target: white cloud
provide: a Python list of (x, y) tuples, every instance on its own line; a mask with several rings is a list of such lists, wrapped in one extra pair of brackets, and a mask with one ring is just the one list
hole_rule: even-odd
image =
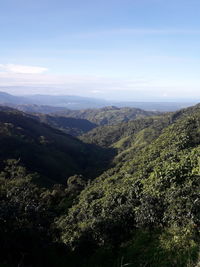
[(18, 65), (14, 64), (0, 64), (0, 71), (1, 71), (9, 73), (27, 74), (40, 74), (48, 70), (47, 68), (35, 66)]
[(99, 94), (104, 93), (102, 91), (98, 90), (91, 90), (90, 92), (93, 94), (98, 94), (101, 93)]

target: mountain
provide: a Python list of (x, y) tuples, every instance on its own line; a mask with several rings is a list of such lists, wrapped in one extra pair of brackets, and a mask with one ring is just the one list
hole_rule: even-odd
[(19, 96), (15, 96), (4, 92), (0, 92), (0, 103), (3, 104), (7, 103), (14, 104), (14, 105), (17, 104), (31, 104), (31, 100), (30, 102), (26, 97)]
[(160, 114), (159, 112), (147, 111), (135, 108), (118, 108), (114, 106), (110, 106), (99, 109), (94, 109), (72, 110), (63, 108), (47, 106), (29, 105), (7, 105), (22, 111), (27, 112), (39, 118), (39, 120), (48, 124), (53, 127), (57, 128), (69, 134), (76, 136), (83, 134), (93, 129), (98, 125), (115, 125), (122, 122), (126, 122), (140, 118)]
[[(32, 109), (33, 110), (37, 109), (33, 105), (42, 106), (47, 106), (45, 107), (38, 107), (42, 113), (46, 113), (49, 108), (48, 106), (56, 107), (57, 111), (61, 108), (65, 108), (74, 110), (81, 109), (85, 109), (102, 108), (107, 106), (126, 107), (132, 107), (149, 111), (158, 111), (162, 112), (175, 111), (193, 105), (198, 102), (192, 101), (179, 101), (181, 102), (175, 101), (167, 102), (159, 101), (155, 102), (149, 101), (150, 102), (143, 101), (145, 102), (132, 101), (126, 102), (128, 101), (116, 101), (85, 97), (69, 95), (33, 95), (15, 96), (4, 92), (0, 92), (0, 104), (12, 106), (13, 108), (17, 107), (23, 111), (28, 112)], [(6, 88), (0, 87), (5, 90), (11, 89), (17, 91), (18, 88)], [(29, 87), (23, 89), (28, 91)], [(51, 112), (55, 112), (55, 110)]]
[[(200, 209), (200, 171), (199, 167), (200, 149), (200, 105), (167, 115), (135, 121), (113, 127), (111, 133), (109, 125), (94, 129), (99, 136), (97, 140), (93, 140), (93, 134), (86, 134), (87, 139), (91, 138), (91, 142), (118, 149), (118, 153), (114, 160), (116, 166), (106, 171), (84, 190), (80, 194), (78, 201), (65, 216), (63, 216), (56, 222), (62, 231), (62, 241), (75, 249), (82, 250), (86, 253), (90, 251), (90, 258), (82, 266), (116, 266), (120, 262), (132, 266), (196, 266), (200, 244), (199, 231), (200, 219), (199, 215)], [(95, 250), (91, 252), (92, 246)]]
[[(64, 112), (69, 109), (62, 107), (57, 107), (45, 105), (29, 104), (18, 104), (6, 103), (6, 106), (13, 108), (26, 113), (35, 113), (46, 114), (50, 114), (60, 112)], [(1, 104), (0, 104), (1, 106), (5, 106), (5, 103)]]
[[(130, 145), (135, 137), (136, 134), (143, 130), (151, 128), (152, 132), (153, 133), (158, 130), (162, 130), (162, 128), (170, 123), (170, 114), (165, 114), (167, 115), (154, 116), (150, 117), (146, 117), (134, 120), (135, 121), (130, 121), (126, 123), (125, 122), (114, 125), (106, 125), (97, 127), (81, 136), (81, 139), (85, 142), (93, 144), (97, 144), (103, 147), (109, 147), (113, 145), (117, 146), (126, 147)], [(147, 138), (148, 134), (150, 138), (150, 131), (147, 135), (146, 133), (146, 138)]]
[(3, 165), (3, 161), (9, 159), (20, 159), (21, 163), (31, 172), (37, 172), (44, 178), (40, 182), (44, 184), (63, 183), (70, 176), (76, 174), (82, 174), (90, 177), (94, 177), (108, 164), (109, 158), (109, 153), (105, 153), (105, 150), (95, 145), (88, 145), (77, 139), (45, 124), (41, 122), (35, 117), (3, 106), (0, 110), (0, 158), (1, 166)]
[(79, 136), (87, 132), (88, 132), (96, 127), (97, 127), (97, 125), (85, 119), (79, 119), (68, 117), (70, 118), (56, 115), (38, 114), (34, 114), (35, 118), (36, 118), (40, 119), (38, 120), (60, 130), (68, 134), (75, 136)]
[(149, 111), (153, 111), (168, 112), (175, 111), (192, 106), (198, 103), (198, 101), (178, 101), (173, 100), (171, 101), (165, 101), (167, 102), (161, 101), (153, 102), (151, 101), (142, 102), (137, 101), (126, 102), (128, 101), (120, 102), (116, 102), (114, 105), (118, 107), (133, 107)]
[(106, 101), (104, 100), (91, 98), (78, 96), (69, 95), (32, 95), (28, 96), (25, 96), (34, 103), (40, 105), (47, 105), (61, 107), (66, 107), (72, 109), (81, 109), (89, 107), (92, 108), (105, 106), (106, 105)]
[(107, 101), (99, 99), (85, 97), (69, 95), (35, 95), (15, 96), (2, 92), (0, 92), (0, 104), (6, 105), (8, 104), (13, 105), (14, 108), (16, 104), (17, 105), (35, 105), (33, 104), (41, 105), (57, 107), (63, 107), (73, 109), (95, 108), (103, 107), (107, 105)]
[[(155, 114), (149, 117), (139, 117), (132, 121), (116, 123), (109, 125), (100, 125), (83, 135), (78, 139), (64, 133), (41, 122), (37, 115), (23, 113), (7, 107), (1, 107), (0, 112), (0, 244), (2, 252), (0, 256), (0, 265), (5, 266), (53, 266), (88, 267), (149, 266), (153, 267), (162, 266), (187, 267), (198, 266), (200, 262), (200, 153), (200, 104), (196, 106), (165, 114)], [(47, 123), (49, 115), (45, 115), (43, 120)]]
[(98, 125), (112, 125), (117, 124), (121, 122), (127, 122), (134, 119), (147, 116), (151, 116), (156, 114), (160, 114), (158, 112), (146, 111), (140, 109), (134, 108), (120, 108), (113, 106), (110, 106), (99, 109), (95, 109), (77, 110), (67, 110), (62, 112), (58, 112), (55, 114), (60, 115), (61, 115), (65, 117), (77, 118), (81, 119), (85, 119), (89, 121)]

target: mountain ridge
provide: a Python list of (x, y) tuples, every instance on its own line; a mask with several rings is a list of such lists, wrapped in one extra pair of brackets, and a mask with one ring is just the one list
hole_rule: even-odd
[[(38, 105), (42, 105), (58, 107), (63, 107), (75, 110), (77, 109), (100, 108), (107, 106), (111, 106), (113, 105), (119, 107), (133, 107), (142, 109), (148, 111), (157, 111), (164, 112), (173, 111), (193, 105), (197, 102), (195, 101), (179, 101), (181, 102), (175, 101), (151, 101), (147, 102), (147, 101), (141, 102), (143, 101), (117, 101), (107, 100), (96, 98), (85, 97), (81, 96), (65, 95), (33, 95), (15, 96), (4, 92), (0, 92), (0, 104), (9, 105), (15, 105), (19, 104), (24, 105), (30, 104), (31, 105), (37, 104)], [(24, 89), (28, 90), (28, 87)]]

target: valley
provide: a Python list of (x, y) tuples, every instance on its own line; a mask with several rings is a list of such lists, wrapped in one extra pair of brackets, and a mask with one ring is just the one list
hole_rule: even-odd
[[(0, 127), (1, 163), (0, 167), (1, 199), (0, 205), (1, 215), (1, 235), (8, 238), (8, 246), (1, 242), (4, 253), (0, 258), (8, 266), (15, 266), (22, 259), (24, 266), (45, 266), (55, 266), (59, 256), (59, 266), (118, 266), (122, 260), (132, 266), (148, 265), (155, 266), (173, 266), (175, 261), (177, 266), (187, 266), (188, 262), (197, 262), (198, 250), (200, 243), (198, 234), (199, 224), (199, 192), (200, 122), (200, 106), (196, 105), (176, 112), (164, 113), (152, 113), (130, 108), (122, 109), (111, 107), (98, 110), (71, 111), (67, 114), (59, 113), (54, 114), (26, 113), (7, 107), (0, 107)], [(13, 251), (19, 251), (19, 246), (10, 240), (17, 240), (20, 245), (20, 252), (24, 253), (23, 259)], [(45, 246), (46, 254), (42, 255), (35, 245)], [(27, 241), (34, 234), (33, 244)], [(74, 135), (74, 127), (81, 130)], [(72, 118), (67, 116), (74, 113)], [(175, 249), (180, 252), (174, 254)]]

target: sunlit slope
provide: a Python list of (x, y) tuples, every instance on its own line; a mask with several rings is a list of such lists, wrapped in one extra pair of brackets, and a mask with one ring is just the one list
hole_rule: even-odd
[[(157, 249), (164, 250), (166, 255), (178, 247), (184, 252), (195, 249), (198, 245), (198, 240), (195, 234), (200, 222), (199, 211), (200, 213), (200, 197), (199, 193), (200, 185), (200, 112), (199, 105), (168, 116), (160, 118), (160, 123), (156, 124), (154, 119), (151, 124), (125, 136), (115, 142), (109, 142), (116, 147), (122, 148), (124, 143), (130, 138), (129, 144), (122, 149), (120, 160), (116, 160), (116, 166), (106, 172), (98, 178), (80, 194), (78, 203), (70, 210), (69, 214), (61, 218), (58, 223), (63, 232), (63, 238), (64, 242), (73, 246), (80, 246), (84, 239), (99, 246), (120, 246), (129, 242), (134, 242), (134, 237), (138, 231), (142, 231), (147, 230), (160, 232), (160, 238), (156, 234), (157, 242)], [(150, 266), (167, 266), (167, 259), (155, 258), (152, 255), (146, 260), (151, 262)], [(138, 255), (130, 260), (136, 263)], [(146, 251), (151, 248), (146, 245)], [(151, 263), (155, 261), (154, 265)]]

